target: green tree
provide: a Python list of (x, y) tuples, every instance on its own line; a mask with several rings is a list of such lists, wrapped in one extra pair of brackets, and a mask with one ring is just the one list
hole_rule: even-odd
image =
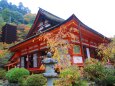
[(5, 22), (10, 22), (11, 12), (8, 8), (4, 9), (2, 12), (2, 16)]
[(18, 24), (19, 23), (23, 23), (23, 15), (17, 11), (10, 11), (10, 10), (6, 8), (6, 10), (5, 8), (2, 12), (2, 16), (5, 22), (9, 23), (13, 22)]
[(18, 11), (18, 10), (17, 6), (13, 4), (10, 2), (9, 5), (10, 10), (13, 11)]
[(22, 2), (20, 2), (18, 7), (19, 11), (20, 12), (24, 15), (31, 12), (27, 7), (24, 7)]
[(17, 24), (19, 23), (23, 23), (24, 19), (23, 20), (23, 15), (17, 11), (12, 11), (11, 14), (12, 14), (11, 17), (11, 22), (13, 22)]
[(1, 14), (0, 15), (0, 33), (2, 29), (2, 28), (5, 24), (4, 20)]
[(103, 44), (99, 46), (99, 51), (100, 49), (99, 54), (99, 55), (103, 55), (103, 60), (104, 62), (108, 62), (109, 59), (114, 65), (115, 67), (115, 37), (113, 37), (111, 42), (108, 44)]
[[(29, 8), (28, 7), (24, 7), (23, 3), (21, 2), (20, 1), (19, 6), (17, 6), (11, 3), (11, 1), (9, 4), (7, 0), (1, 0), (0, 3), (0, 14), (1, 14), (4, 21), (5, 22), (10, 23), (14, 23), (18, 24), (22, 23), (20, 24), (24, 23), (24, 19), (23, 16), (31, 12)], [(32, 21), (28, 21), (30, 22), (26, 24), (31, 24), (29, 23), (33, 22), (34, 19), (31, 17), (30, 20)]]
[(8, 61), (8, 59), (12, 56), (12, 52), (11, 54), (8, 50), (0, 50), (0, 68), (3, 67), (4, 67), (4, 66)]
[(33, 24), (34, 20), (35, 20), (36, 14), (29, 13), (29, 14), (24, 15), (24, 20), (25, 24)]
[(8, 2), (6, 1), (8, 0), (1, 0), (0, 3), (0, 7), (3, 9), (10, 7), (9, 6)]

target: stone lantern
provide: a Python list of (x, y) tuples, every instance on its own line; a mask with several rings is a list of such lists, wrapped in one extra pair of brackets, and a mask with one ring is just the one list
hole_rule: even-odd
[(47, 58), (46, 58), (43, 60), (42, 61), (43, 64), (45, 64), (45, 73), (43, 73), (44, 77), (48, 78), (47, 79), (47, 86), (53, 86), (53, 79), (57, 77), (59, 75), (55, 72), (54, 65), (58, 62), (52, 58), (51, 59), (52, 55), (51, 52), (48, 52), (47, 54)]

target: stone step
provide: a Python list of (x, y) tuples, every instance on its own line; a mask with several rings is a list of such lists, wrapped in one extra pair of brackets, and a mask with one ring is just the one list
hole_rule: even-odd
[(3, 86), (3, 82), (4, 81), (0, 80), (0, 86)]

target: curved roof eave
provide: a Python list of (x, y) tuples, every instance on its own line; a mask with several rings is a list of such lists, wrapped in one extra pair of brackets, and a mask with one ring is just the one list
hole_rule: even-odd
[(81, 26), (82, 26), (88, 30), (102, 37), (103, 38), (108, 39), (106, 40), (111, 41), (111, 39), (110, 39), (98, 32), (86, 25), (82, 22), (73, 14), (72, 16), (79, 22)]
[(83, 23), (73, 14), (72, 16), (71, 16), (66, 20), (61, 23), (58, 24), (50, 28), (48, 28), (40, 33), (37, 34), (28, 38), (14, 46), (10, 47), (11, 48), (16, 46), (20, 44), (33, 38), (40, 35), (41, 34), (52, 30), (56, 28), (69, 21), (74, 18), (77, 20), (75, 21), (78, 21), (80, 25), (87, 29), (88, 30), (102, 37), (108, 39), (106, 40), (110, 41), (112, 40), (106, 37), (100, 33), (94, 30)]

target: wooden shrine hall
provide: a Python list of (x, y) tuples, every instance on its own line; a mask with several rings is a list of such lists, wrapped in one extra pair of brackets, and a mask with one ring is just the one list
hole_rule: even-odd
[[(78, 30), (79, 31), (74, 34), (77, 36), (78, 40), (75, 40), (71, 42), (75, 44), (74, 45), (71, 50), (71, 52), (67, 53), (71, 56), (71, 60), (70, 60), (72, 64), (75, 64), (79, 66), (84, 66), (84, 62), (86, 58), (91, 58), (89, 57), (100, 59), (98, 60), (102, 59), (97, 55), (96, 49), (99, 44), (104, 43), (109, 43), (110, 41), (111, 40), (104, 36), (100, 33), (87, 26), (80, 21), (74, 14), (71, 16), (66, 20), (65, 20), (54, 15), (48, 12), (43, 9), (40, 8), (38, 12), (34, 22), (25, 40), (19, 43), (14, 46), (10, 47), (9, 50), (14, 53), (12, 57), (10, 58), (8, 63), (6, 66), (7, 70), (8, 70), (15, 67), (23, 67), (29, 70), (34, 72), (35, 71), (42, 72), (43, 70), (41, 66), (42, 64), (42, 60), (44, 55), (46, 55), (45, 51), (48, 49), (47, 44), (41, 41), (39, 41), (38, 37), (43, 33), (50, 32), (54, 32), (54, 33), (60, 29), (60, 27), (64, 27), (63, 26), (67, 27), (67, 29), (74, 28)], [(71, 41), (70, 39), (69, 41)]]

